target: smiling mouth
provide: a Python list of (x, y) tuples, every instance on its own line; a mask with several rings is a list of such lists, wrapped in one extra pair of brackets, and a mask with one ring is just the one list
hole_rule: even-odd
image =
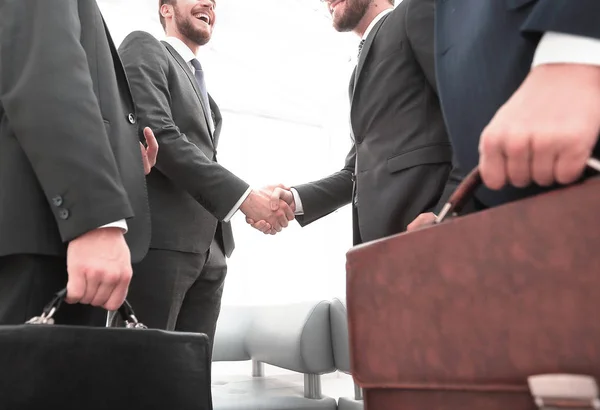
[(330, 2), (329, 10), (331, 14), (333, 14), (337, 6), (345, 2), (345, 0), (337, 0), (331, 3)]
[(198, 13), (193, 16), (197, 19), (202, 21), (208, 25), (210, 25), (210, 18), (207, 14), (203, 13)]

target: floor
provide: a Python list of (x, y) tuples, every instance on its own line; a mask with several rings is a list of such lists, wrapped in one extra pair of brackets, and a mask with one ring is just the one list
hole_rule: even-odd
[[(239, 385), (239, 392), (244, 391), (249, 380), (252, 380), (252, 365), (249, 360), (248, 362), (217, 362), (213, 363), (213, 373), (212, 377), (213, 391), (217, 392), (221, 389), (227, 389), (230, 394)], [(290, 394), (291, 395), (303, 394), (304, 378), (302, 374), (297, 373), (267, 365), (264, 365), (264, 377), (261, 384), (262, 389), (277, 396)], [(339, 372), (335, 372), (321, 376), (322, 390), (322, 394), (336, 399), (340, 397), (353, 397), (354, 393), (354, 385), (351, 376)]]

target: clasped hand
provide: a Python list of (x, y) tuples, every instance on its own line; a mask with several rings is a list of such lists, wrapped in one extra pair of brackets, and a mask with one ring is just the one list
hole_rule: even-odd
[(273, 235), (281, 231), (283, 228), (288, 226), (288, 222), (294, 220), (295, 205), (293, 195), (289, 187), (280, 184), (267, 186), (257, 191), (258, 195), (256, 200), (257, 204), (255, 212), (245, 212), (243, 203), (241, 210), (246, 216), (246, 222), (263, 233)]

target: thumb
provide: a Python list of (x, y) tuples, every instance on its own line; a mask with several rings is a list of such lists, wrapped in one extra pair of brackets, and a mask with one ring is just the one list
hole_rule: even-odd
[(271, 195), (270, 202), (270, 206), (272, 211), (275, 211), (279, 209), (279, 202), (284, 192), (284, 190), (283, 189), (278, 187), (274, 189)]

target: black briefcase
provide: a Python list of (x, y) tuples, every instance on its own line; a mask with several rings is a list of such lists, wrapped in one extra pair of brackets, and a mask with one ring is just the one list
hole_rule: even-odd
[(130, 305), (126, 302), (118, 312), (126, 323), (126, 328), (110, 328), (55, 325), (51, 317), (60, 307), (67, 291), (61, 290), (46, 307), (40, 317), (35, 317), (23, 325), (0, 326), (0, 410), (35, 410), (39, 409), (84, 410), (111, 410), (115, 409), (134, 410), (212, 410), (209, 347), (208, 337), (203, 334), (172, 332), (148, 329), (137, 320)]

